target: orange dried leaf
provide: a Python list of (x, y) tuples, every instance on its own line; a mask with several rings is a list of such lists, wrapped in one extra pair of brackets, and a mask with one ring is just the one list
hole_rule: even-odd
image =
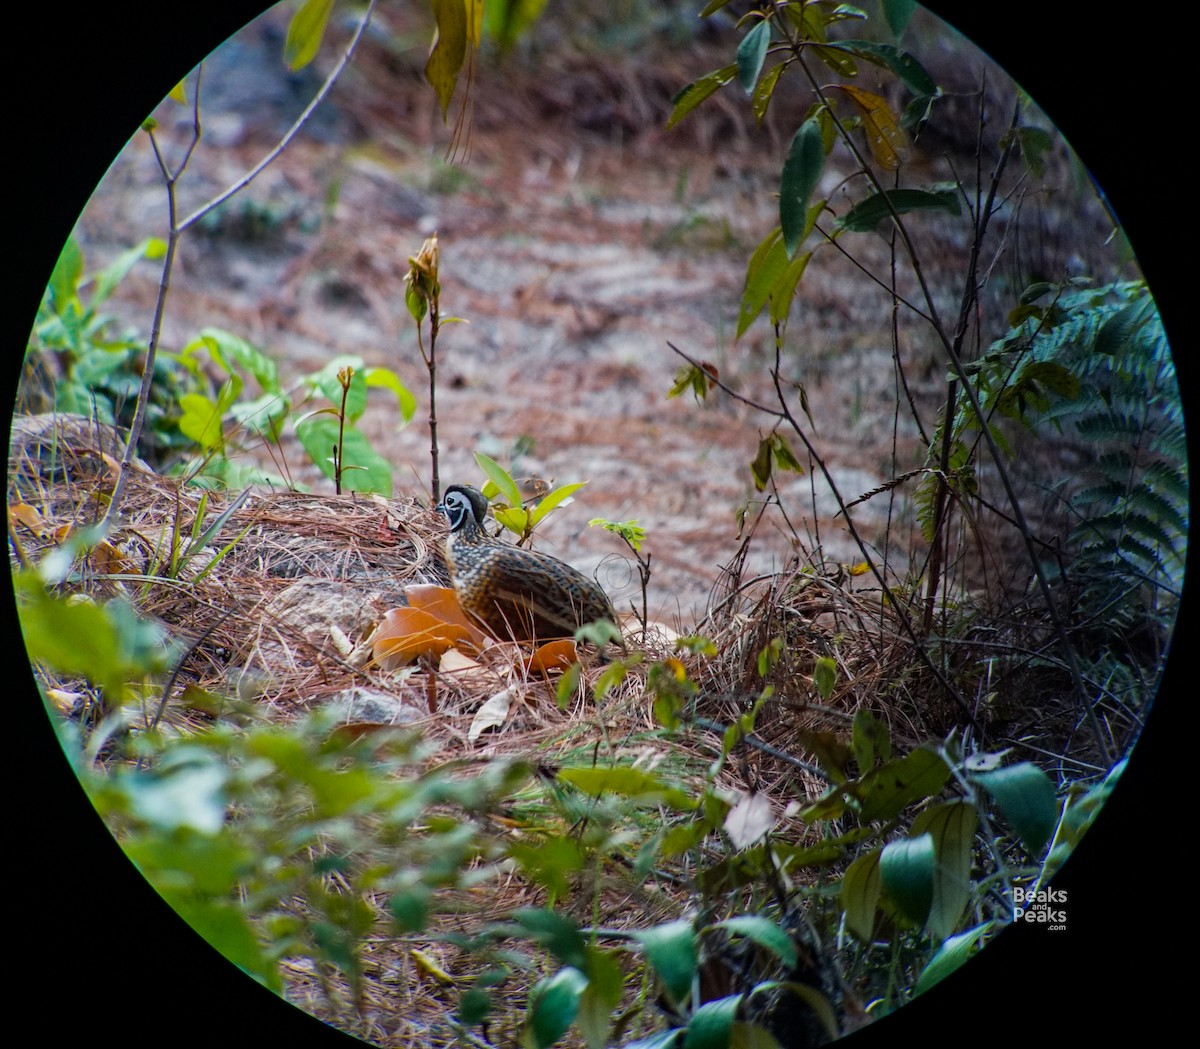
[(419, 584), (406, 587), (404, 591), (410, 607), (424, 611), (439, 619), (462, 628), (475, 639), (475, 648), (483, 647), (484, 635), (470, 619), (462, 608), (454, 589), (428, 584)]
[(438, 618), (418, 608), (400, 607), (388, 611), (372, 637), (372, 652), (374, 659), (387, 669), (395, 669), (423, 656), (439, 656), (448, 649), (460, 643), (469, 644), (471, 639), (462, 627)]
[(539, 646), (529, 658), (528, 670), (537, 671), (545, 675), (552, 671), (561, 673), (578, 659), (575, 644), (571, 639), (559, 639)]
[(15, 505), (9, 505), (9, 512), (10, 520), (24, 525), (38, 536), (43, 536), (46, 522), (39, 510), (23, 502)]

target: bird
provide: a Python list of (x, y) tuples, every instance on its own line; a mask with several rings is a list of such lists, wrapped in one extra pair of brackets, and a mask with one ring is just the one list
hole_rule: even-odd
[(455, 591), (463, 610), (495, 638), (537, 642), (572, 637), (581, 626), (603, 619), (617, 624), (613, 606), (602, 588), (592, 579), (565, 562), (547, 554), (521, 548), (489, 536), (483, 527), (489, 499), (479, 490), (466, 484), (447, 487), (436, 509), (449, 520), (450, 531), (446, 544), (446, 558)]

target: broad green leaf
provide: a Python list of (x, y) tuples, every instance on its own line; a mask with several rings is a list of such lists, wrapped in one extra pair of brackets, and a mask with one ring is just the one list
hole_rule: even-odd
[(682, 919), (633, 932), (633, 937), (641, 946), (648, 962), (661, 981), (670, 1001), (678, 1006), (689, 999), (693, 980), (697, 970), (697, 956), (694, 930), (690, 922)]
[(752, 93), (758, 80), (771, 38), (771, 28), (769, 19), (763, 17), (746, 35), (739, 44), (736, 51), (736, 59), (739, 81), (748, 95)]
[(760, 124), (764, 118), (778, 80), (787, 66), (787, 62), (780, 62), (769, 70), (760, 79), (755, 87), (752, 99), (752, 111)]
[(865, 822), (890, 820), (896, 817), (908, 805), (939, 793), (949, 778), (950, 770), (941, 756), (935, 750), (919, 747), (904, 757), (890, 761), (862, 777), (858, 789), (861, 800), (860, 818)]
[(223, 900), (214, 900), (183, 893), (173, 893), (168, 890), (163, 892), (164, 898), (185, 921), (223, 956), (242, 970), (278, 994), (282, 994), (283, 986), (277, 962), (261, 948), (258, 932), (251, 926), (247, 913), (241, 907)]
[(738, 65), (731, 64), (713, 72), (687, 85), (672, 98), (673, 110), (665, 125), (668, 130), (673, 127), (702, 102), (730, 81), (738, 73)]
[(743, 995), (737, 994), (702, 1003), (691, 1015), (684, 1042), (685, 1049), (728, 1049), (731, 1040), (732, 1030)]
[(991, 795), (1008, 823), (1018, 835), (1027, 851), (1032, 855), (1038, 855), (1053, 833), (1058, 817), (1058, 807), (1054, 785), (1046, 774), (1032, 763), (1024, 762), (989, 772), (972, 775), (971, 780), (982, 787)]
[(838, 220), (838, 226), (856, 232), (870, 231), (894, 213), (899, 215), (915, 211), (930, 210), (943, 211), (956, 216), (960, 213), (959, 196), (953, 190), (933, 191), (907, 189), (896, 189), (876, 194), (857, 204), (844, 216)]
[(935, 953), (920, 974), (915, 987), (915, 994), (919, 995), (925, 992), (963, 965), (976, 951), (980, 939), (991, 932), (994, 922), (988, 921), (962, 933), (948, 938)]
[(918, 6), (917, 0), (882, 0), (883, 13), (888, 26), (896, 38), (902, 36), (914, 12)]
[[(772, 293), (769, 314), (772, 324), (781, 324), (786, 320), (794, 297), (796, 288), (812, 256), (812, 251), (807, 251), (798, 255), (790, 261)], [(805, 228), (800, 241), (806, 237), (815, 223), (816, 218), (825, 207), (826, 202), (822, 200), (810, 206)]]
[(493, 511), (493, 517), (503, 527), (518, 536), (524, 536), (531, 526), (531, 514), (521, 506), (497, 509)]
[(395, 373), (389, 369), (378, 367), (365, 368), (363, 373), (366, 385), (370, 388), (384, 388), (389, 390), (394, 394), (401, 413), (402, 425), (411, 421), (416, 411), (416, 401), (414, 396), (403, 384)]
[(69, 238), (64, 245), (52, 272), (49, 285), (54, 308), (57, 313), (62, 314), (70, 302), (76, 298), (78, 286), (84, 270), (84, 255), (75, 238)]
[(166, 242), (155, 236), (144, 240), (134, 247), (121, 253), (110, 263), (93, 276), (91, 303), (93, 307), (108, 298), (137, 262), (143, 259), (161, 259), (166, 253)]
[(436, 34), (425, 68), (426, 79), (434, 89), (438, 97), (443, 121), (447, 118), (448, 110), (466, 54), (468, 33), (467, 14), (464, 0), (433, 0), (433, 8), (436, 21)]
[(492, 483), (505, 498), (509, 506), (514, 508), (522, 506), (523, 501), (518, 485), (509, 472), (493, 459), (480, 452), (475, 452), (474, 457), (478, 465)]
[(215, 402), (201, 394), (183, 394), (179, 399), (181, 413), (178, 423), (180, 431), (187, 437), (206, 451), (218, 447), (223, 438), (222, 416)]
[(797, 741), (810, 753), (814, 756), (823, 770), (836, 782), (844, 782), (847, 778), (847, 767), (853, 755), (851, 748), (832, 730), (818, 730), (796, 727)]
[(755, 915), (741, 915), (717, 923), (716, 927), (738, 936), (744, 936), (773, 953), (787, 968), (793, 968), (797, 961), (797, 949), (792, 937), (776, 923), (766, 918)]
[(800, 126), (793, 138), (781, 174), (779, 211), (781, 232), (787, 259), (792, 259), (808, 228), (808, 214), (810, 198), (819, 181), (825, 160), (825, 153), (819, 121), (812, 116)]
[(518, 865), (523, 875), (531, 881), (544, 886), (556, 898), (561, 898), (569, 890), (567, 875), (582, 869), (584, 858), (579, 845), (572, 837), (552, 836), (531, 843), (519, 842), (509, 846), (507, 853)]
[[(392, 468), (390, 462), (371, 447), (365, 434), (347, 425), (342, 434), (343, 448), (342, 491), (375, 492), (390, 498), (392, 488)], [(330, 456), (339, 439), (339, 427), (337, 419), (324, 413), (310, 416), (295, 425), (295, 433), (313, 461), (329, 479), (334, 479), (335, 470)]]
[[(253, 345), (236, 335), (216, 327), (205, 327), (181, 350), (181, 357), (185, 359), (192, 357), (202, 349), (207, 350), (212, 360), (228, 374), (233, 375), (240, 370), (252, 376), (259, 385), (264, 393), (283, 393), (274, 361)], [(339, 361), (361, 366), (361, 358), (340, 357), (334, 360), (331, 374), (335, 375)]]
[(760, 312), (785, 274), (788, 266), (788, 257), (782, 237), (782, 230), (778, 226), (763, 240), (752, 255), (748, 264), (735, 338), (740, 338)]
[(932, 836), (927, 833), (916, 837), (894, 841), (885, 846), (880, 857), (880, 873), (883, 890), (901, 913), (918, 927), (923, 927), (929, 915), (933, 900), (936, 858)]
[(864, 40), (855, 39), (840, 41), (830, 46), (842, 48), (886, 66), (899, 77), (911, 93), (916, 96), (936, 96), (939, 92), (938, 85), (920, 63), (910, 54), (891, 45)]
[(837, 677), (837, 665), (834, 659), (822, 656), (817, 659), (814, 666), (813, 681), (822, 701), (827, 702), (835, 686)]
[(575, 1022), (589, 1049), (603, 1049), (608, 1045), (613, 1019), (613, 1010), (619, 1005), (624, 987), (624, 975), (617, 960), (619, 953), (613, 950), (606, 951), (593, 946), (588, 948), (586, 971), (588, 983), (581, 997), (579, 1009)]
[(578, 691), (581, 672), (581, 664), (576, 661), (569, 666), (561, 676), (556, 687), (556, 701), (560, 709), (566, 709)]
[(284, 60), (289, 70), (294, 72), (311, 62), (319, 50), (333, 5), (333, 0), (304, 0), (289, 23), (284, 48)]
[(864, 775), (874, 767), (877, 760), (886, 761), (890, 758), (890, 732), (886, 723), (875, 717), (865, 708), (860, 708), (855, 714), (852, 725), (852, 742), (855, 759), (859, 768), (860, 775)]
[(975, 831), (977, 826), (977, 814), (973, 805), (963, 799), (924, 809), (913, 822), (910, 834), (914, 838), (928, 832), (933, 840), (936, 857), (933, 900), (925, 927), (936, 940), (945, 940), (954, 930), (970, 899), (972, 889), (971, 874)]
[(555, 1043), (567, 1032), (578, 1013), (581, 997), (587, 985), (587, 979), (582, 972), (572, 967), (565, 967), (551, 976), (539, 981), (530, 994), (528, 1010), (525, 1045), (534, 1049), (545, 1049)]
[(225, 789), (229, 776), (228, 770), (205, 754), (206, 760), (183, 764), (162, 774), (126, 777), (126, 787), (134, 814), (152, 826), (167, 832), (185, 828), (207, 835), (216, 834), (225, 823)]
[(576, 923), (558, 912), (545, 908), (524, 908), (513, 913), (512, 918), (523, 932), (547, 950), (564, 965), (581, 971), (587, 964), (587, 944)]
[(585, 486), (588, 482), (579, 482), (561, 486), (543, 496), (534, 507), (531, 513), (531, 524), (535, 526), (550, 512), (576, 491)]
[(847, 929), (863, 943), (870, 943), (873, 938), (876, 910), (881, 889), (880, 860), (880, 850), (875, 849), (852, 862), (843, 876), (839, 896), (839, 902), (845, 916)]
[(1108, 774), (1103, 781), (1084, 792), (1080, 790), (1068, 794), (1064, 800), (1062, 814), (1045, 865), (1045, 877), (1051, 877), (1070, 855), (1107, 801), (1126, 766), (1126, 759), (1122, 759)]
[(697, 802), (684, 791), (665, 782), (661, 777), (641, 769), (625, 766), (610, 768), (591, 767), (585, 768), (564, 768), (559, 771), (557, 779), (570, 783), (591, 796), (610, 792), (643, 802), (664, 803), (680, 811), (689, 811), (695, 809)]

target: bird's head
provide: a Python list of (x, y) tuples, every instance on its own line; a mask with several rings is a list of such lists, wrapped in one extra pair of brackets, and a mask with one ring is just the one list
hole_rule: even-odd
[(436, 510), (444, 515), (449, 521), (451, 532), (456, 532), (469, 522), (473, 522), (475, 526), (482, 529), (486, 515), (488, 500), (477, 488), (465, 485), (452, 485), (446, 489)]

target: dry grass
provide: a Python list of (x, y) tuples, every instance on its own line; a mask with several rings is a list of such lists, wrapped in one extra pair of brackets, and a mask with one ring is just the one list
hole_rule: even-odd
[[(827, 786), (806, 750), (806, 734), (828, 732), (846, 739), (855, 712), (865, 708), (888, 723), (895, 753), (942, 734), (957, 717), (878, 592), (842, 571), (829, 574), (798, 563), (780, 575), (743, 582), (733, 575), (696, 630), (715, 641), (718, 656), (680, 655), (666, 632), (650, 632), (625, 678), (596, 703), (591, 690), (606, 664), (595, 660), (585, 667), (579, 691), (563, 709), (555, 700), (556, 681), (529, 674), (507, 645), (496, 644), (465, 674), (439, 674), (424, 666), (387, 673), (371, 660), (366, 640), (386, 609), (403, 603), (406, 584), (445, 581), (441, 519), (413, 498), (381, 499), (253, 491), (198, 551), (187, 551), (186, 542), (234, 504), (233, 493), (203, 493), (143, 469), (129, 483), (121, 528), (108, 539), (120, 558), (83, 560), (77, 589), (100, 599), (122, 594), (186, 645), (186, 654), (146, 716), (165, 703), (163, 724), (175, 732), (191, 732), (217, 718), (246, 714), (286, 723), (333, 701), (356, 732), (399, 721), (422, 730), (430, 767), (456, 760), (468, 768), (500, 758), (516, 758), (541, 771), (533, 786), (502, 815), (486, 816), (493, 839), (542, 826), (556, 768), (607, 763), (670, 770), (672, 781), (702, 789), (707, 771), (721, 753), (721, 730), (748, 709), (767, 684), (775, 691), (759, 715), (753, 740), (733, 752), (717, 779), (718, 791), (762, 793), (772, 801), (780, 837), (802, 845), (817, 841), (822, 830), (795, 817), (796, 803), (818, 798)], [(364, 940), (359, 990), (312, 959), (289, 957), (282, 966), (288, 999), (375, 1044), (389, 1046), (459, 1044), (474, 1037), (446, 1026), (462, 987), (482, 970), (485, 962), (445, 940), (446, 934), (468, 934), (520, 907), (546, 905), (546, 893), (513, 870), (501, 878), (440, 895), (429, 935), (390, 936), (386, 899), (370, 900), (380, 931)], [(9, 462), (9, 504), (35, 507), (45, 526), (13, 528), (14, 560), (37, 564), (65, 534), (98, 518), (118, 447), (115, 435), (71, 417), (17, 419)], [(678, 917), (696, 902), (680, 870), (658, 869), (640, 882), (629, 876), (628, 859), (616, 853), (554, 904), (581, 923), (620, 933)], [(1024, 753), (1064, 774), (1095, 759), (1073, 732), (1078, 718), (1060, 681), (1018, 727), (1039, 741)], [(656, 724), (647, 694), (647, 667), (670, 656), (681, 658), (699, 688), (691, 730), (668, 736)], [(499, 988), (491, 1044), (517, 1045), (528, 991), (539, 974), (533, 971)], [(978, 621), (967, 628), (956, 656), (959, 679), (978, 662), (1002, 626)], [(482, 703), (503, 691), (511, 698), (504, 723), (471, 740), (471, 722)], [(819, 700), (811, 674), (821, 656), (835, 660), (838, 678), (831, 694)], [(1112, 710), (1115, 734), (1127, 744), (1136, 730), (1133, 712)], [(776, 638), (784, 639), (779, 659), (762, 679), (758, 654)], [(630, 1034), (661, 1022), (651, 1008), (632, 1014)], [(57, 680), (39, 669), (45, 684), (89, 696), (85, 683)], [(224, 713), (192, 701), (205, 693), (228, 697)], [(646, 1000), (635, 978), (627, 984), (627, 1007)], [(453, 985), (440, 983), (434, 969), (452, 974)], [(189, 554), (173, 580), (167, 568)], [(87, 718), (87, 700), (70, 714)]]

